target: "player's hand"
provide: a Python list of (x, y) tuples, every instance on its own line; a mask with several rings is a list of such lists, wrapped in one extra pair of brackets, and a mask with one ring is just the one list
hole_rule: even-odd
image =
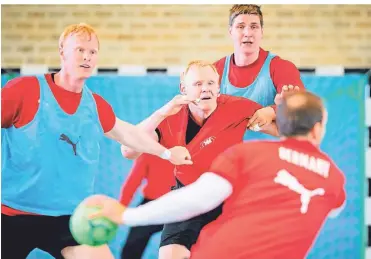
[(249, 120), (247, 127), (248, 128), (253, 131), (260, 131), (264, 126), (269, 125), (272, 123), (276, 116), (274, 109), (271, 107), (265, 107), (256, 111), (252, 117)]
[(89, 215), (89, 218), (92, 219), (101, 217), (105, 217), (117, 224), (123, 224), (123, 212), (125, 211), (126, 207), (121, 204), (118, 200), (112, 198), (105, 195), (94, 195), (89, 197), (83, 202), (87, 206), (100, 208), (100, 210)]
[(282, 102), (282, 98), (287, 94), (294, 91), (298, 91), (300, 90), (299, 86), (288, 85), (284, 85), (282, 88), (282, 89), (281, 93), (278, 93), (275, 97), (274, 101), (276, 105), (278, 105)]
[(177, 165), (189, 165), (193, 164), (192, 159), (191, 161), (191, 156), (189, 152), (185, 147), (180, 146), (176, 146), (170, 149), (169, 149), (171, 153), (171, 156), (169, 160), (172, 164)]
[(194, 98), (190, 98), (189, 96), (185, 95), (177, 95), (170, 101), (157, 111), (162, 115), (162, 116), (167, 117), (175, 114), (178, 113), (183, 106), (192, 103), (192, 102), (197, 103), (198, 100)]

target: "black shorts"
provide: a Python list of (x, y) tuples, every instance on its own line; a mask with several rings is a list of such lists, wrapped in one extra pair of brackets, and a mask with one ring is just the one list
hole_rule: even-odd
[(61, 251), (64, 247), (80, 245), (73, 239), (69, 229), (69, 222), (70, 216), (60, 216), (56, 217), (48, 216), (34, 216), (30, 215), (8, 216), (1, 213), (1, 223), (2, 249), (1, 254), (3, 259), (25, 259), (27, 256), (33, 249), (38, 248), (48, 253), (57, 259), (62, 258)]
[[(185, 246), (189, 250), (191, 250), (191, 247), (195, 244), (197, 240), (201, 230), (204, 226), (213, 221), (221, 214), (223, 204), (214, 209), (206, 213), (185, 221), (168, 224), (165, 224), (162, 232), (161, 237), (160, 247), (172, 244), (177, 244)], [(177, 189), (185, 186), (177, 180), (177, 186), (172, 189)]]

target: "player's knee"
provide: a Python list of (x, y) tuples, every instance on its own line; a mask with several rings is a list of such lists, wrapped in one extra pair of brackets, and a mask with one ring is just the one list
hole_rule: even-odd
[(62, 256), (66, 259), (114, 259), (114, 257), (111, 252), (108, 246), (107, 245), (103, 245), (98, 247), (93, 247), (84, 245), (80, 245), (78, 246), (72, 246), (64, 248), (61, 252)]
[(176, 244), (170, 244), (172, 245), (167, 245), (159, 248), (159, 259), (189, 259), (190, 257), (190, 252), (185, 246)]

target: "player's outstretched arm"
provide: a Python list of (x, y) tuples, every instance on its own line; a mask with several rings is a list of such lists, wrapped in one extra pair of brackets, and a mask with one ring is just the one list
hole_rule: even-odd
[(301, 78), (301, 74), (299, 70), (293, 62), (277, 57), (272, 60), (270, 65), (271, 73), (271, 78), (276, 89), (277, 93), (282, 93), (280, 92), (287, 90), (284, 88), (297, 88), (300, 90), (305, 90), (304, 84)]
[(151, 136), (139, 128), (129, 123), (123, 121), (117, 118), (115, 124), (111, 131), (107, 132), (105, 135), (134, 150), (141, 153), (146, 153), (154, 155), (167, 160), (176, 165), (187, 164), (192, 164), (192, 161), (190, 159), (190, 155), (187, 149), (183, 147), (174, 147), (170, 149), (167, 149), (154, 140)]
[(250, 100), (242, 103), (247, 108), (242, 107), (246, 113), (248, 119), (247, 128), (253, 131), (260, 131), (267, 134), (274, 136), (279, 136), (277, 125), (275, 124), (276, 114), (275, 110), (271, 107), (263, 107), (259, 104)]
[[(138, 124), (137, 123), (136, 127), (150, 135), (154, 141), (158, 142), (159, 140), (158, 136), (155, 130), (158, 126), (166, 117), (163, 113), (160, 112), (160, 108), (147, 118)], [(121, 152), (124, 157), (128, 159), (135, 159), (139, 157), (142, 153), (126, 145), (122, 145), (121, 148)]]
[(272, 60), (270, 67), (271, 71), (271, 76), (272, 80), (277, 92), (277, 94), (274, 100), (275, 104), (267, 107), (262, 108), (255, 113), (254, 116), (255, 121), (250, 120), (249, 123), (252, 127), (259, 123), (259, 125), (265, 123), (269, 123), (275, 120), (275, 115), (276, 107), (281, 101), (283, 96), (293, 91), (306, 90), (302, 81), (300, 73), (296, 66), (291, 62), (277, 57)]
[[(185, 105), (187, 105), (195, 100), (189, 98), (189, 97), (182, 95), (177, 95), (170, 101), (147, 118), (135, 126), (151, 135), (154, 140), (158, 141), (158, 136), (155, 131), (156, 129), (166, 118), (179, 112), (181, 108)], [(123, 156), (128, 159), (135, 159), (140, 156), (141, 153), (127, 146), (122, 146), (121, 151)]]
[(302, 81), (300, 72), (293, 62), (282, 59), (279, 57), (275, 57), (272, 61), (270, 65), (271, 73), (271, 78), (276, 89), (277, 95), (275, 99), (275, 105), (270, 106), (276, 110), (276, 105), (278, 105), (284, 95), (292, 91), (303, 90), (305, 91), (305, 87), (303, 81)]
[(91, 206), (97, 206), (102, 208), (100, 211), (92, 215), (93, 218), (103, 216), (108, 218), (118, 224), (125, 224), (131, 226), (140, 226), (171, 223), (186, 220), (211, 210), (215, 208), (231, 195), (232, 191), (232, 184), (224, 178), (214, 173), (205, 173), (195, 182), (183, 188), (168, 193), (152, 202), (147, 203), (136, 208), (129, 208), (125, 209), (118, 201), (109, 197), (101, 195), (92, 196), (86, 200), (86, 205)]
[[(123, 145), (121, 145), (121, 152), (122, 156), (128, 159), (133, 160), (137, 159), (142, 153), (143, 152), (139, 152), (127, 146)], [(148, 134), (152, 137), (153, 141), (154, 139), (157, 143), (159, 140), (158, 136), (156, 132), (153, 132), (151, 133)]]

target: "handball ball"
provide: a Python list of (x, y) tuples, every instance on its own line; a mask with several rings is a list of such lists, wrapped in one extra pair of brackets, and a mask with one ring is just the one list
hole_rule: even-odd
[(114, 239), (118, 230), (118, 225), (114, 223), (108, 219), (104, 217), (89, 219), (89, 215), (99, 210), (99, 208), (93, 207), (88, 207), (81, 203), (76, 209), (70, 219), (70, 231), (76, 242), (82, 245), (97, 246), (107, 244)]

